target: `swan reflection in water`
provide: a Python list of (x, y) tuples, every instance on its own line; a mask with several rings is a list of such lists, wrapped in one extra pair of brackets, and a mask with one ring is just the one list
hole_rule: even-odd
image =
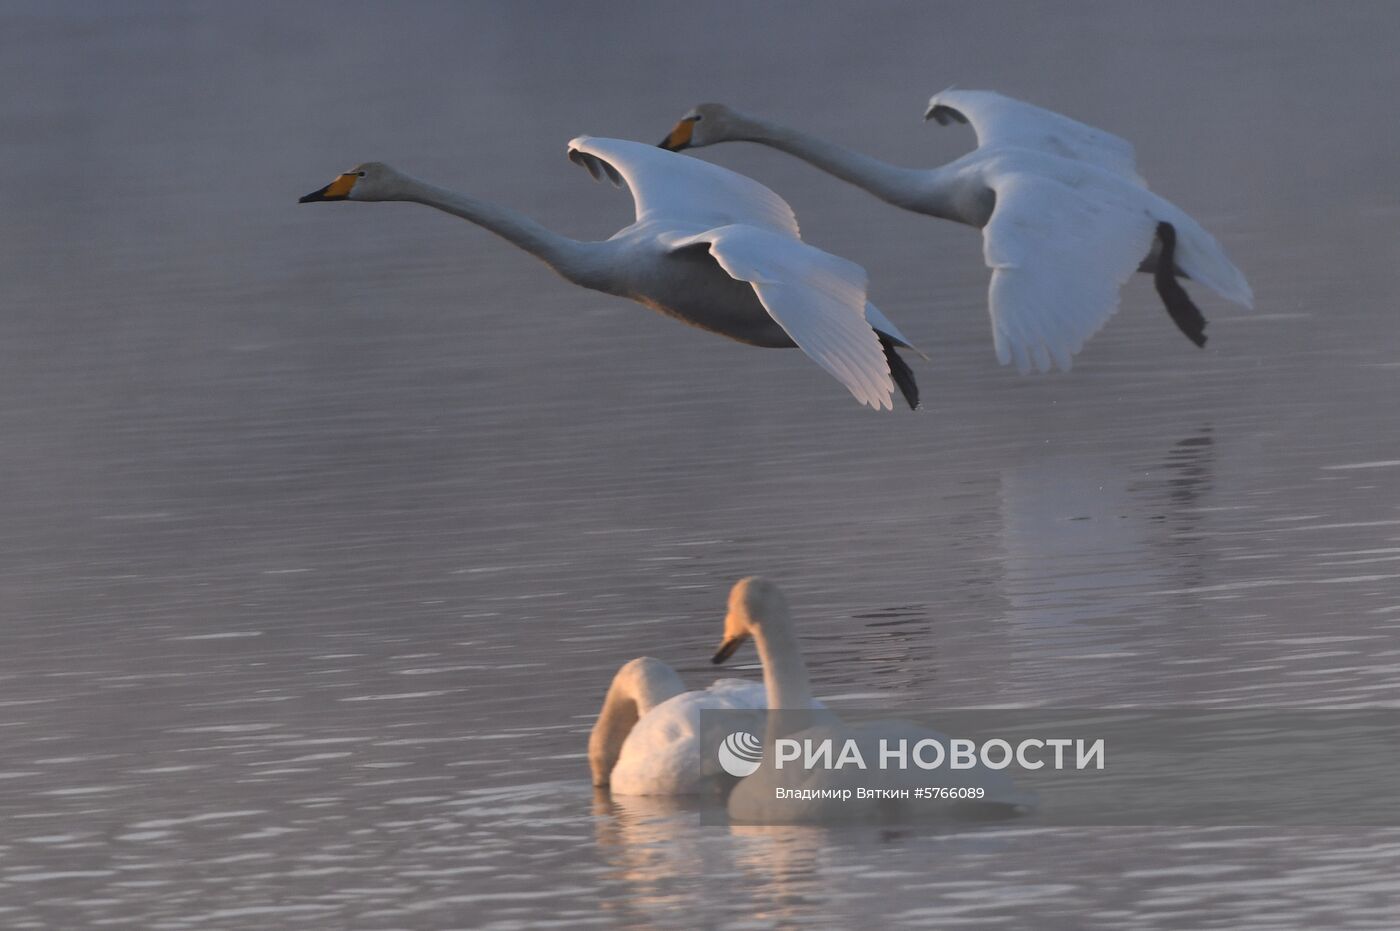
[[(1213, 495), (1215, 444), (1209, 425), (1176, 443), (1152, 461), (1127, 467), (1114, 456), (1095, 451), (1075, 452), (1037, 459), (1000, 470), (1001, 547), (999, 588), (1006, 607), (996, 635), (1002, 638), (999, 686), (1013, 699), (1019, 681), (1036, 681), (1038, 693), (1046, 691), (1045, 675), (1107, 686), (1109, 681), (1137, 680), (1143, 672), (1133, 661), (1155, 628), (1171, 639), (1155, 655), (1172, 658), (1188, 632), (1198, 632), (1198, 606), (1170, 593), (1198, 587), (1217, 555), (1209, 540), (1201, 538), (1201, 525)], [(1104, 660), (1087, 675), (1085, 661)]]
[(596, 789), (593, 806), (596, 847), (609, 869), (603, 881), (620, 886), (621, 895), (608, 897), (602, 905), (617, 924), (652, 926), (684, 924), (700, 913), (715, 924), (746, 921), (781, 927), (816, 920), (830, 922), (843, 915), (852, 922), (878, 897), (882, 914), (941, 906), (966, 907), (966, 902), (928, 866), (943, 856), (996, 856), (1026, 832), (989, 826), (935, 827), (927, 825), (906, 828), (848, 825), (701, 825), (702, 804), (694, 798), (616, 797)]
[(619, 921), (644, 925), (673, 924), (688, 914), (721, 912), (725, 918), (773, 921), (796, 920), (824, 899), (821, 878), (826, 859), (831, 856), (826, 828), (802, 826), (758, 827), (701, 825), (700, 819), (704, 803), (695, 797), (612, 796), (605, 789), (596, 789), (594, 805), (596, 846), (610, 869), (608, 880), (622, 885), (626, 894), (609, 898), (603, 906)]

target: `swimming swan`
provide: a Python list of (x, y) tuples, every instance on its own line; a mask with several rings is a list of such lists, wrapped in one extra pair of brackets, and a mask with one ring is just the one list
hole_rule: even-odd
[(686, 691), (678, 675), (667, 664), (646, 656), (628, 662), (616, 673), (590, 737), (589, 758), (595, 786), (608, 785), (614, 795), (687, 795), (718, 789), (704, 776), (700, 748), (700, 711), (705, 710), (736, 710), (769, 708), (822, 709), (822, 704), (814, 700), (781, 592), (772, 584), (748, 578), (736, 584), (730, 593), (725, 641), (712, 662), (721, 663), (750, 635), (756, 640), (763, 666), (764, 684), (725, 678), (704, 691)]
[(636, 142), (580, 136), (569, 143), (569, 158), (597, 177), (628, 187), (635, 198), (636, 221), (605, 241), (585, 242), (564, 237), (511, 210), (419, 181), (377, 161), (361, 164), (299, 201), (409, 201), (434, 207), (484, 227), (543, 260), (564, 278), (584, 287), (627, 298), (708, 331), (759, 347), (799, 348), (844, 385), (862, 404), (890, 410), (896, 383), (912, 409), (919, 400), (912, 373), (894, 349), (913, 346), (866, 298), (867, 275), (860, 266), (802, 243), (792, 209), (779, 196), (751, 179), (696, 159), (673, 155)]
[(1253, 306), (1247, 281), (1208, 232), (1179, 208), (1151, 192), (1137, 173), (1132, 145), (1123, 139), (1044, 109), (988, 91), (949, 90), (930, 98), (924, 119), (972, 124), (980, 147), (937, 169), (911, 169), (894, 166), (811, 135), (714, 104), (703, 104), (689, 111), (659, 145), (673, 151), (728, 141), (750, 141), (787, 152), (898, 207), (983, 229), (985, 263), (993, 270), (989, 301), (995, 348), (1002, 365), (1014, 359), (1020, 371), (1071, 368), (1072, 357), (1118, 308), (1119, 290), (1135, 271), (1153, 272), (1156, 288), (1175, 324), (1195, 345), (1204, 346), (1206, 320), (1176, 278), (1196, 280), (1237, 305)]
[[(909, 738), (911, 742), (944, 736), (907, 722), (886, 720), (846, 726), (814, 699), (786, 599), (776, 584), (756, 576), (739, 580), (730, 591), (722, 641), (711, 662), (721, 664), (752, 638), (763, 666), (764, 685), (722, 679), (706, 691), (684, 692), (678, 676), (662, 662), (645, 657), (624, 664), (614, 679), (590, 737), (589, 756), (595, 785), (609, 785), (615, 795), (683, 795), (724, 789), (728, 785), (708, 781), (701, 756), (700, 711), (770, 709), (820, 712), (817, 726), (792, 735), (798, 739), (855, 738), (872, 760), (877, 752), (864, 746), (882, 737)], [(774, 803), (776, 784), (806, 788), (843, 788), (854, 779), (861, 785), (890, 788), (936, 785), (947, 775), (916, 770), (858, 774), (817, 769), (807, 772), (799, 786), (789, 779), (777, 784), (772, 767), (765, 767), (734, 785), (727, 802), (731, 816), (740, 820), (791, 821), (874, 817), (872, 806), (843, 803), (838, 810), (820, 803)], [(987, 806), (1030, 806), (1034, 797), (1017, 789), (1007, 775), (980, 767), (957, 774), (958, 783), (985, 788)], [(800, 717), (804, 728), (814, 723), (811, 714)], [(772, 714), (769, 722), (781, 724), (782, 714)], [(889, 815), (887, 804), (879, 814)]]

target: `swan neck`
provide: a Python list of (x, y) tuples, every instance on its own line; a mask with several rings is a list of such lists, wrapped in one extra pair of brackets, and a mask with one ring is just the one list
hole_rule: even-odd
[(509, 208), (413, 179), (405, 179), (403, 200), (423, 204), (459, 217), (482, 227), (542, 260), (565, 278), (587, 287), (598, 288), (601, 270), (598, 243), (585, 243), (556, 233), (526, 215)]
[(908, 207), (920, 193), (922, 171), (897, 166), (790, 127), (753, 117), (743, 117), (739, 122), (740, 138), (786, 152), (840, 179), (859, 187), (888, 202)]
[(755, 630), (754, 639), (762, 664), (769, 708), (780, 710), (804, 710), (810, 707), (813, 700), (808, 675), (796, 637), (787, 617), (783, 617), (780, 623), (769, 623)]
[(589, 760), (595, 786), (607, 785), (627, 737), (640, 719), (658, 705), (685, 690), (678, 676), (667, 665), (649, 657), (642, 657), (626, 664), (619, 670), (609, 688), (602, 708), (590, 734), (589, 745)]

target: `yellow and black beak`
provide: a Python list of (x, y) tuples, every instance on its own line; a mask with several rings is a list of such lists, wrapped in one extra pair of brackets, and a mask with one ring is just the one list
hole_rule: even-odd
[(318, 190), (301, 197), (297, 203), (306, 203), (341, 200), (347, 199), (358, 177), (355, 173), (345, 173), (340, 175), (328, 185)]
[(658, 145), (662, 148), (671, 151), (680, 151), (686, 148), (690, 147), (695, 123), (697, 118), (692, 117), (680, 120), (666, 137)]
[(731, 657), (734, 653), (742, 644), (746, 638), (744, 635), (724, 639), (719, 648), (712, 658), (712, 664), (721, 664)]

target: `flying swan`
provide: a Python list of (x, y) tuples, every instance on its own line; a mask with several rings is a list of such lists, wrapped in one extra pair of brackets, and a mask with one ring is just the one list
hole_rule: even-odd
[(636, 220), (606, 241), (584, 242), (558, 235), (515, 211), (422, 182), (377, 161), (362, 164), (300, 199), (301, 203), (344, 200), (414, 202), (434, 207), (477, 224), (543, 260), (565, 279), (587, 288), (627, 298), (702, 329), (757, 347), (799, 348), (845, 386), (862, 404), (890, 410), (896, 384), (912, 409), (919, 399), (912, 372), (894, 350), (912, 345), (882, 313), (866, 300), (867, 275), (860, 266), (802, 243), (793, 211), (778, 195), (753, 180), (714, 165), (635, 142), (581, 136), (569, 142), (568, 157), (595, 176), (629, 188), (635, 200)]
[[(846, 726), (814, 699), (787, 602), (777, 584), (753, 576), (737, 582), (730, 592), (722, 642), (711, 662), (718, 664), (728, 659), (750, 638), (756, 645), (763, 668), (764, 685), (722, 679), (706, 691), (684, 691), (678, 676), (665, 664), (646, 656), (623, 665), (612, 682), (588, 745), (594, 785), (608, 786), (615, 795), (684, 795), (725, 788), (706, 781), (700, 745), (700, 711), (766, 709), (818, 712), (816, 726), (792, 735), (855, 740), (864, 745), (880, 738), (944, 738), (941, 734), (902, 721), (880, 721)], [(867, 806), (846, 804), (838, 811), (806, 803), (775, 804), (773, 769), (765, 767), (734, 785), (727, 802), (731, 816), (743, 820), (798, 821), (831, 818), (866, 818), (879, 814)], [(1018, 790), (1005, 774), (977, 767), (959, 778), (986, 791), (985, 804), (1001, 807), (1030, 806), (1034, 797)], [(861, 784), (891, 787), (934, 784), (939, 778), (921, 770), (883, 775), (863, 771), (858, 778)], [(852, 774), (818, 769), (806, 774), (800, 788), (841, 788)], [(800, 719), (803, 725), (811, 724), (810, 715)]]
[(897, 167), (808, 134), (714, 104), (703, 104), (689, 111), (659, 145), (673, 151), (728, 141), (751, 141), (789, 153), (896, 206), (983, 229), (985, 263), (993, 270), (989, 300), (995, 349), (1002, 365), (1014, 360), (1021, 371), (1071, 368), (1072, 357), (1118, 308), (1119, 289), (1135, 271), (1152, 272), (1157, 291), (1177, 327), (1198, 346), (1204, 346), (1206, 320), (1177, 279), (1193, 279), (1240, 306), (1252, 306), (1252, 294), (1246, 280), (1210, 234), (1182, 210), (1151, 192), (1137, 173), (1132, 145), (1123, 139), (1061, 115), (993, 92), (949, 89), (931, 98), (924, 119), (972, 124), (979, 148), (950, 163), (930, 170)]

